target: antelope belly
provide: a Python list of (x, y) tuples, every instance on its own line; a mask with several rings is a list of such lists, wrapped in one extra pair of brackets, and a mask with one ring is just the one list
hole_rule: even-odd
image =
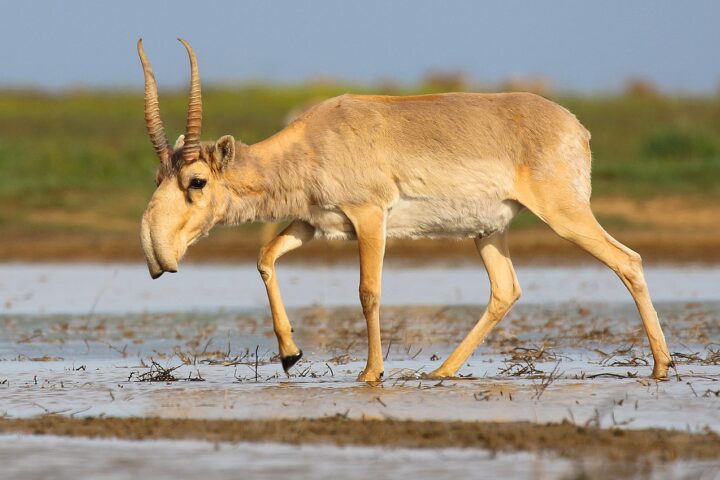
[(519, 211), (520, 206), (517, 202), (508, 200), (503, 201), (480, 199), (400, 199), (389, 212), (387, 223), (387, 236), (394, 238), (463, 238), (484, 237), (506, 229), (514, 216)]

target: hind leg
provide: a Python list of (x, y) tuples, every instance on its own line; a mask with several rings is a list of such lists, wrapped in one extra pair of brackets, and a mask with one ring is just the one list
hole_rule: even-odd
[(552, 197), (547, 202), (537, 197), (520, 201), (554, 230), (557, 234), (581, 247), (613, 270), (620, 278), (634, 299), (643, 323), (654, 359), (653, 378), (662, 379), (667, 377), (668, 368), (672, 365), (672, 360), (655, 310), (653, 306), (643, 272), (640, 255), (623, 245), (607, 233), (597, 221), (588, 202), (552, 201), (563, 197), (554, 192)]
[(486, 310), (478, 322), (455, 350), (438, 369), (428, 375), (432, 378), (445, 378), (454, 376), (492, 329), (505, 315), (511, 307), (520, 296), (521, 292), (508, 252), (505, 232), (501, 232), (484, 239), (477, 238), (475, 242), (487, 271), (491, 286), (491, 294)]

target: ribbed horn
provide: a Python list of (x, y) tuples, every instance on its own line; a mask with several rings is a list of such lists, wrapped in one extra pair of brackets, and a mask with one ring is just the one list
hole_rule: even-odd
[(137, 49), (143, 67), (145, 87), (145, 120), (148, 133), (154, 148), (161, 162), (165, 163), (169, 163), (169, 157), (168, 146), (164, 128), (160, 117), (160, 113), (156, 80), (151, 66), (142, 46), (142, 38), (137, 41)]
[(192, 47), (184, 39), (177, 38), (187, 50), (190, 62), (191, 72), (189, 102), (183, 151), (183, 161), (195, 160), (200, 149), (200, 138), (202, 119), (202, 107), (201, 90), (199, 74), (196, 57)]

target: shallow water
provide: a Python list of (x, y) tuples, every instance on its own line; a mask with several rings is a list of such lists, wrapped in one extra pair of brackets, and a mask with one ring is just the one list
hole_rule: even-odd
[[(673, 302), (657, 304), (679, 366), (667, 383), (648, 379), (652, 362), (633, 304), (562, 304), (551, 306), (520, 306), (513, 310), (459, 372), (465, 377), (441, 382), (422, 379), (420, 375), (436, 368), (471, 327), (479, 307), (386, 307), (383, 311), (383, 339), (386, 377), (381, 386), (373, 387), (354, 381), (365, 360), (365, 322), (357, 307), (289, 309), (298, 342), (306, 355), (286, 377), (274, 356), (276, 345), (268, 313), (259, 311), (217, 313), (71, 316), (7, 316), (0, 319), (0, 412), (14, 417), (53, 412), (81, 415), (144, 416), (211, 418), (316, 417), (339, 414), (354, 417), (479, 420), (573, 421), (579, 424), (633, 428), (654, 427), (720, 431), (720, 354), (714, 342), (720, 330), (720, 302), (682, 303)], [(138, 382), (149, 375), (153, 359), (163, 368), (179, 367), (171, 373), (178, 381)]]

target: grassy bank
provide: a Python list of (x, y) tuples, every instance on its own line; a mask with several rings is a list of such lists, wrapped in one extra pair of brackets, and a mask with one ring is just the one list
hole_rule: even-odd
[[(77, 234), (121, 234), (135, 237), (138, 219), (154, 187), (153, 179), (156, 159), (145, 133), (142, 98), (139, 92), (69, 92), (58, 94), (12, 91), (2, 91), (0, 98), (0, 228), (6, 235)], [(652, 96), (581, 97), (558, 97), (554, 99), (574, 112), (591, 132), (594, 158), (593, 183), (595, 199), (622, 197), (638, 202), (661, 198), (676, 198), (703, 203), (716, 201), (720, 192), (720, 98), (672, 98)], [(245, 85), (235, 88), (206, 88), (204, 95), (204, 139), (231, 133), (248, 144), (267, 137), (282, 128), (287, 114), (296, 107), (349, 91), (363, 93), (363, 89), (350, 86), (317, 84), (296, 86)], [(167, 92), (160, 98), (163, 116), (171, 143), (183, 129), (187, 95), (183, 92)], [(608, 214), (606, 220), (619, 229), (641, 227), (644, 223), (615, 214)], [(538, 223), (527, 215), (517, 222), (517, 227), (534, 228)], [(392, 90), (384, 93), (423, 93), (427, 90)], [(254, 238), (260, 229), (250, 226), (244, 232)]]

